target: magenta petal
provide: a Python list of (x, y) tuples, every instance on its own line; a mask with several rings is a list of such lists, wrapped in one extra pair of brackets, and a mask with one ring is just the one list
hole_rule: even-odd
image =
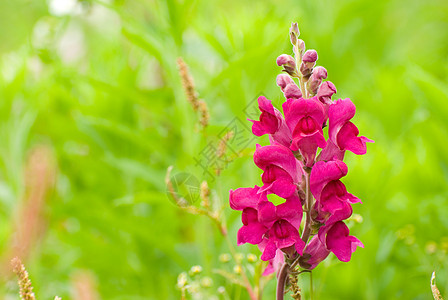
[(300, 163), (294, 156), (290, 149), (280, 145), (268, 145), (270, 146), (259, 147), (258, 146), (254, 154), (254, 161), (257, 166), (263, 170), (266, 170), (269, 166), (273, 165), (283, 169), (291, 176), (292, 180), (296, 183), (301, 181), (301, 177), (303, 170), (301, 170)]
[(273, 273), (274, 272), (278, 272), (283, 264), (284, 262), (284, 255), (282, 251), (278, 249), (277, 248), (276, 253), (274, 258), (270, 260), (268, 265), (264, 271), (262, 275), (265, 276), (267, 276)]
[(277, 248), (274, 241), (268, 241), (268, 242), (265, 248), (261, 257), (261, 260), (266, 261), (268, 261), (274, 258), (275, 257)]
[(331, 101), (331, 97), (337, 92), (335, 85), (331, 82), (330, 81), (326, 81), (322, 83), (318, 90), (317, 95), (318, 100), (322, 102), (322, 103), (329, 104), (329, 101)]
[(268, 201), (264, 201), (259, 204), (258, 208), (259, 214), (259, 221), (264, 224), (268, 227), (271, 227), (277, 220), (277, 216), (276, 209), (275, 205)]
[(329, 182), (333, 180), (337, 180), (343, 177), (348, 173), (348, 169), (345, 163), (341, 161), (337, 160), (335, 161), (330, 161), (326, 162), (322, 161), (319, 161), (314, 165), (310, 175), (310, 188), (312, 193), (316, 199), (320, 199), (320, 195), (323, 189)]
[[(287, 124), (291, 131), (294, 131), (299, 121), (303, 118), (309, 116), (322, 126), (325, 116), (325, 110), (322, 104), (314, 97), (310, 99), (299, 99), (291, 101), (287, 101), (283, 106), (285, 115), (285, 119)], [(285, 110), (285, 105), (287, 109)]]
[(345, 150), (340, 150), (338, 146), (337, 146), (329, 139), (327, 142), (327, 146), (321, 151), (319, 155), (318, 160), (324, 161), (337, 160), (343, 160), (345, 152)]
[(281, 204), (276, 207), (276, 213), (279, 219), (283, 219), (287, 221), (294, 227), (299, 231), (301, 220), (302, 222), (303, 211), (300, 199), (297, 195), (293, 195), (293, 196), (287, 199), (285, 203)]
[(237, 245), (239, 246), (245, 243), (249, 243), (255, 245), (260, 243), (267, 229), (262, 224), (258, 223), (251, 223), (240, 228), (237, 234)]
[(352, 253), (356, 248), (356, 246), (363, 246), (361, 242), (355, 237), (349, 235), (349, 230), (347, 226), (342, 222), (340, 221), (332, 225), (333, 226), (327, 231), (326, 245), (329, 250), (335, 254), (338, 259), (344, 262), (350, 261)]
[(366, 153), (367, 149), (365, 140), (358, 136), (359, 132), (358, 128), (351, 122), (346, 122), (341, 128), (337, 136), (337, 142), (340, 148), (343, 149), (348, 150), (358, 155), (362, 155)]
[(309, 258), (305, 259), (304, 258), (304, 262), (310, 266), (310, 267), (306, 269), (312, 270), (313, 269), (328, 256), (330, 252), (326, 247), (320, 240), (318, 236), (314, 236), (311, 240), (306, 247), (304, 251), (304, 257), (309, 256)]
[(356, 154), (361, 155), (366, 153), (366, 142), (374, 142), (364, 137), (358, 137), (359, 131), (355, 125), (350, 121), (355, 114), (356, 110), (355, 106), (348, 97), (347, 99), (340, 99), (330, 105), (328, 110), (329, 122), (329, 139), (342, 150), (349, 150)]
[(283, 198), (287, 198), (291, 196), (294, 192), (296, 192), (297, 187), (289, 180), (279, 179), (272, 183), (270, 190), (275, 194)]
[(261, 113), (259, 121), (252, 120), (248, 119), (253, 123), (252, 128), (253, 134), (257, 136), (261, 136), (265, 134), (273, 134), (278, 131), (280, 125), (283, 121), (283, 117), (282, 117), (280, 112), (274, 108), (270, 100), (263, 96), (258, 97), (258, 103)]
[(299, 236), (296, 241), (295, 244), (295, 248), (297, 252), (301, 255), (303, 255), (303, 251), (305, 247), (305, 242), (299, 237), (301, 236)]
[(260, 196), (258, 193), (260, 187), (256, 186), (253, 188), (239, 188), (234, 191), (230, 189), (230, 198), (229, 196), (230, 207), (235, 210), (242, 210), (247, 207), (256, 208), (258, 204)]

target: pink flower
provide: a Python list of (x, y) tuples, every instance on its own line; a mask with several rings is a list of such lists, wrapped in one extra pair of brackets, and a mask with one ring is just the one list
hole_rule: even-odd
[(363, 136), (358, 137), (359, 131), (357, 127), (350, 121), (355, 114), (356, 109), (355, 106), (350, 99), (346, 98), (347, 99), (340, 99), (330, 105), (328, 112), (329, 120), (329, 139), (342, 150), (348, 150), (358, 155), (366, 154), (366, 142), (373, 142), (373, 141)]
[(290, 197), (297, 190), (297, 186), (302, 180), (303, 170), (300, 162), (296, 159), (291, 151), (286, 147), (279, 145), (260, 146), (258, 144), (254, 156), (254, 161), (257, 166), (264, 171), (262, 175), (263, 186), (259, 192), (267, 191), (276, 194), (281, 197), (286, 198)]
[(287, 198), (285, 202), (276, 206), (271, 202), (267, 198), (264, 193), (264, 197), (259, 198), (262, 200), (258, 203), (259, 221), (265, 226), (269, 228), (273, 226), (276, 221), (280, 219), (283, 219), (287, 221), (299, 231), (301, 220), (302, 222), (303, 211), (301, 201), (301, 199), (295, 194)]
[(326, 247), (320, 240), (316, 234), (307, 245), (304, 251), (303, 257), (302, 255), (299, 260), (300, 266), (306, 269), (311, 270), (315, 268), (319, 263), (326, 259), (330, 252)]
[(281, 74), (279, 75), (278, 75), (276, 80), (277, 84), (281, 89), (286, 99), (298, 99), (302, 97), (302, 93), (300, 89), (295, 83), (291, 77), (285, 74)]
[[(285, 260), (283, 252), (279, 249), (277, 249), (274, 258), (270, 260), (268, 266), (267, 266), (262, 274), (263, 276), (267, 276), (275, 272), (277, 273), (279, 271)], [(262, 253), (266, 247), (266, 243), (262, 244), (259, 244), (259, 248)]]
[(262, 241), (264, 233), (269, 229), (258, 221), (258, 203), (261, 195), (258, 192), (260, 187), (256, 186), (253, 188), (239, 188), (234, 191), (230, 189), (230, 205), (232, 209), (242, 211), (242, 219), (243, 225), (237, 233), (237, 244), (240, 245), (245, 243), (258, 244)]
[(315, 68), (314, 68), (313, 72), (310, 77), (308, 81), (308, 88), (311, 94), (314, 95), (317, 93), (318, 89), (322, 82), (322, 80), (327, 78), (327, 70), (323, 67), (319, 66)]
[(285, 122), (285, 121), (281, 112), (275, 108), (273, 106), (270, 100), (263, 96), (260, 96), (258, 99), (259, 108), (261, 112), (260, 121), (250, 120), (253, 124), (252, 129), (253, 134), (257, 136), (261, 136), (265, 134), (269, 134), (272, 141), (279, 144), (289, 147), (291, 140), (291, 133)]
[(328, 105), (332, 103), (331, 98), (337, 91), (336, 87), (335, 86), (332, 82), (328, 81), (326, 81), (322, 83), (317, 92), (317, 97), (319, 101), (326, 105)]
[(310, 177), (310, 188), (313, 195), (316, 199), (315, 209), (317, 210), (318, 214), (316, 220), (322, 223), (329, 224), (346, 219), (351, 216), (352, 212), (351, 204), (354, 203), (361, 202), (357, 197), (347, 192), (344, 184), (339, 179), (345, 176), (348, 171), (347, 165), (340, 160), (326, 162), (322, 161), (317, 162), (313, 167)]
[(292, 247), (301, 255), (306, 244), (302, 240), (298, 231), (294, 226), (284, 219), (281, 219), (276, 221), (273, 225), (265, 235), (265, 245), (261, 259), (265, 261), (270, 260), (274, 258), (278, 249), (284, 251), (288, 251)]
[(345, 262), (350, 261), (352, 253), (356, 250), (357, 246), (364, 248), (364, 246), (360, 240), (353, 236), (349, 236), (349, 229), (342, 220), (331, 225), (322, 227), (319, 230), (319, 237), (321, 241), (326, 244), (327, 249), (334, 253), (339, 260)]
[(337, 146), (329, 139), (325, 148), (320, 152), (317, 160), (321, 161), (340, 160), (342, 161), (344, 157), (345, 151), (346, 150), (340, 150), (338, 146)]
[(285, 114), (286, 123), (292, 132), (292, 139), (291, 149), (294, 151), (300, 150), (300, 152), (304, 158), (305, 164), (306, 166), (311, 167), (314, 162), (316, 151), (318, 147), (323, 148), (327, 145), (323, 134), (322, 126), (326, 115), (322, 104), (314, 97), (310, 99), (305, 99), (301, 98), (297, 100), (288, 99), (283, 105), (283, 109)]
[(302, 60), (302, 62), (300, 66), (300, 71), (303, 75), (303, 76), (307, 77), (311, 75), (314, 65), (318, 58), (318, 53), (314, 50), (307, 50), (304, 54)]
[(279, 66), (283, 66), (285, 65), (289, 67), (293, 67), (294, 68), (296, 64), (295, 60), (292, 56), (285, 54), (281, 54), (283, 55), (278, 56), (276, 60), (277, 65)]

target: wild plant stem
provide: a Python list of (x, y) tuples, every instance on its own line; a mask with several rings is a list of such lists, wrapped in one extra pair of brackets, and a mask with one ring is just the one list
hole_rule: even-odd
[(284, 293), (286, 282), (287, 277), (289, 272), (289, 264), (286, 262), (285, 262), (279, 272), (277, 283), (276, 300), (283, 300), (284, 298)]
[(241, 271), (241, 276), (244, 282), (244, 284), (251, 300), (261, 300), (261, 298), (258, 298), (256, 293), (254, 291), (246, 274), (245, 270), (240, 262), (236, 257), (236, 252), (234, 248), (232, 243), (229, 238), (227, 232), (226, 233), (222, 233), (227, 243), (232, 256), (234, 260), (240, 269)]

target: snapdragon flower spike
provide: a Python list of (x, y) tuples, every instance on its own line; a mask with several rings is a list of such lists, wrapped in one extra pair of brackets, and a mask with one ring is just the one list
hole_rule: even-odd
[(317, 147), (324, 148), (326, 145), (326, 141), (323, 135), (322, 127), (325, 116), (325, 111), (323, 105), (314, 97), (310, 99), (305, 99), (301, 98), (296, 100), (288, 99), (283, 105), (286, 123), (292, 132), (292, 139), (291, 150), (296, 151), (300, 150), (300, 152), (304, 158), (305, 166), (310, 167), (313, 165), (316, 153)]
[(375, 142), (363, 136), (359, 136), (359, 129), (350, 121), (354, 116), (356, 111), (356, 107), (349, 98), (344, 99), (340, 99), (331, 104), (328, 110), (329, 122), (329, 139), (343, 151), (348, 150), (358, 155), (362, 155), (366, 153), (366, 142)]
[(268, 228), (258, 221), (258, 208), (259, 200), (261, 195), (258, 193), (260, 188), (256, 186), (253, 188), (239, 188), (235, 190), (230, 190), (230, 207), (233, 209), (242, 211), (242, 218), (243, 226), (239, 230), (237, 234), (237, 244), (240, 245), (247, 243), (256, 245), (262, 242), (264, 234), (267, 232)]
[(301, 162), (296, 159), (292, 152), (288, 148), (281, 145), (276, 145), (262, 146), (258, 145), (254, 154), (254, 161), (257, 166), (264, 171), (262, 175), (263, 186), (259, 191), (259, 193), (264, 192), (268, 192), (273, 193), (283, 198), (287, 198), (297, 191), (297, 187), (302, 180), (303, 170)]
[(347, 262), (351, 260), (351, 256), (358, 246), (364, 248), (363, 244), (360, 240), (353, 236), (349, 236), (349, 230), (345, 223), (340, 221), (333, 224), (321, 227), (318, 234), (320, 241), (325, 244), (327, 249), (335, 254), (340, 261)]
[(289, 147), (291, 140), (291, 133), (285, 122), (285, 121), (281, 112), (275, 108), (273, 106), (270, 100), (263, 96), (258, 97), (258, 103), (261, 113), (259, 121), (252, 120), (248, 119), (253, 123), (252, 128), (253, 135), (260, 136), (267, 134), (270, 134), (270, 138), (273, 143), (277, 143), (284, 146)]
[(327, 162), (321, 161), (317, 162), (313, 167), (310, 177), (310, 188), (313, 195), (316, 198), (315, 209), (318, 213), (316, 220), (321, 223), (330, 224), (346, 219), (351, 216), (352, 212), (351, 204), (361, 202), (357, 197), (347, 192), (345, 185), (339, 180), (347, 174), (348, 170), (346, 164), (341, 161), (336, 160)]

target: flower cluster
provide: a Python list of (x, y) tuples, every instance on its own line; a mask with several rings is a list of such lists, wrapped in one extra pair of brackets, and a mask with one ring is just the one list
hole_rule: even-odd
[[(349, 235), (349, 230), (344, 221), (352, 215), (352, 204), (361, 202), (358, 198), (348, 192), (340, 179), (348, 173), (347, 165), (342, 161), (347, 150), (359, 155), (366, 154), (366, 142), (374, 142), (359, 134), (358, 129), (351, 121), (355, 114), (355, 106), (350, 99), (331, 99), (336, 92), (336, 86), (329, 81), (322, 81), (328, 77), (326, 69), (315, 64), (318, 58), (316, 50), (305, 50), (305, 43), (299, 37), (298, 25), (294, 23), (290, 30), (290, 35), (295, 57), (284, 54), (277, 57), (277, 64), (283, 67), (284, 74), (277, 75), (277, 83), (286, 99), (282, 106), (283, 113), (272, 105), (271, 101), (262, 96), (257, 99), (261, 114), (259, 120), (251, 120), (253, 134), (257, 136), (269, 135), (270, 145), (264, 146), (257, 145), (254, 155), (254, 162), (263, 172), (261, 177), (262, 185), (251, 188), (240, 188), (230, 191), (230, 205), (232, 209), (242, 211), (242, 226), (237, 235), (238, 245), (246, 243), (257, 245), (263, 253), (260, 259), (271, 262), (264, 274), (275, 272), (285, 261), (294, 266), (299, 264), (303, 269), (312, 270), (332, 252), (340, 261), (348, 262), (357, 246), (364, 247), (356, 237)], [(282, 204), (274, 205), (267, 197), (274, 194), (285, 200)], [(324, 135), (324, 130), (328, 127), (328, 139)], [(307, 216), (302, 223), (304, 212)]]

